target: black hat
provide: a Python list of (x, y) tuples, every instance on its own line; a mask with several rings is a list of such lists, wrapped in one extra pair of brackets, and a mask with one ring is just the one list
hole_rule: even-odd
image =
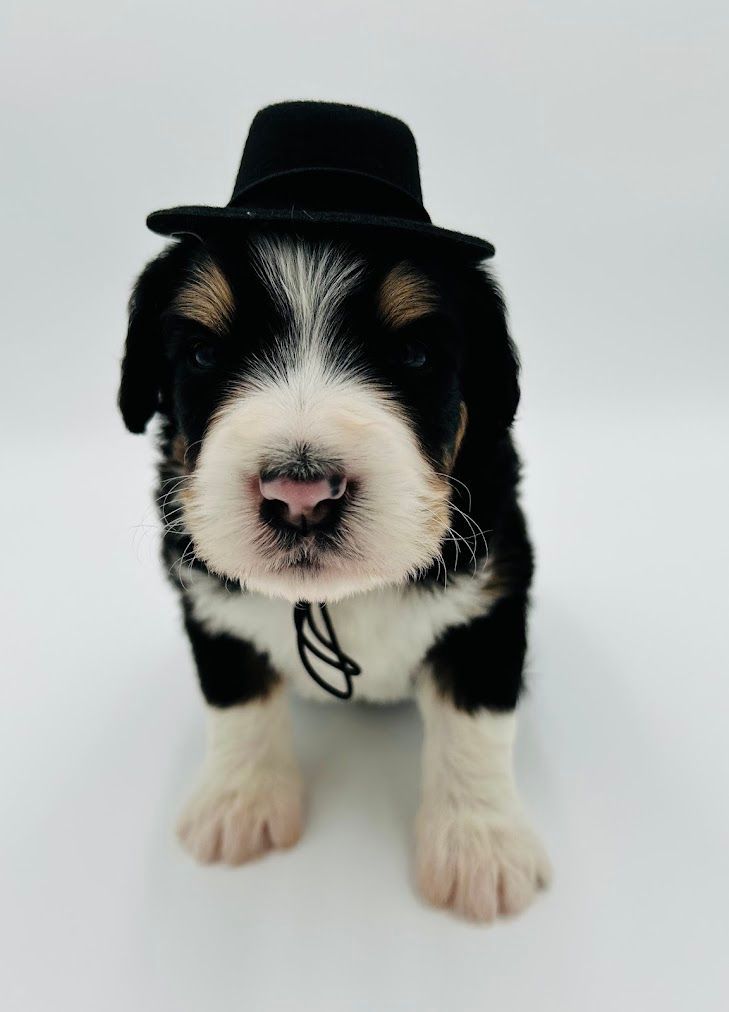
[(299, 101), (273, 105), (258, 111), (250, 127), (232, 197), (227, 207), (185, 206), (156, 211), (147, 218), (149, 228), (160, 235), (198, 234), (222, 227), (267, 224), (322, 225), (373, 229), (382, 232), (398, 232), (449, 243), (484, 258), (494, 255), (494, 247), (485, 240), (434, 226), (423, 205), (416, 145), (412, 132), (402, 121), (380, 112), (342, 104)]

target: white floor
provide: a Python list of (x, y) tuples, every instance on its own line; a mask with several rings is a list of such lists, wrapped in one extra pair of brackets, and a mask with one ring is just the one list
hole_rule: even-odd
[[(724, 518), (716, 497), (697, 494), (716, 462), (701, 438), (721, 421), (708, 412), (689, 423), (661, 414), (651, 436), (635, 417), (552, 420), (521, 433), (529, 464), (526, 494), (540, 557), (531, 646), (531, 692), (524, 709), (518, 759), (522, 785), (557, 867), (554, 889), (521, 919), (483, 929), (422, 906), (411, 882), (411, 825), (417, 801), (419, 726), (412, 708), (298, 705), (297, 735), (309, 786), (308, 830), (297, 849), (237, 870), (195, 867), (176, 846), (171, 826), (201, 755), (201, 710), (173, 596), (160, 574), (153, 530), (129, 528), (141, 511), (150, 448), (125, 436), (50, 444), (37, 459), (19, 442), (4, 463), (22, 472), (25, 496), (4, 549), (6, 572), (12, 572), (7, 681), (0, 717), (3, 753), (1, 960), (5, 1008), (196, 1012), (202, 1009), (505, 1010), (725, 1009), (727, 989), (727, 817), (726, 548), (715, 549)], [(48, 489), (63, 489), (61, 512), (48, 510)]]

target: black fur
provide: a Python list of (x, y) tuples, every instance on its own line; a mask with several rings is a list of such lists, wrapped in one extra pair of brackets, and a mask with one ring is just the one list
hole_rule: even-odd
[(253, 648), (249, 643), (226, 634), (211, 635), (194, 619), (187, 604), (183, 602), (186, 630), (192, 647), (202, 691), (207, 702), (213, 706), (225, 707), (266, 696), (279, 680), (266, 658)]
[(489, 541), (489, 549), (492, 554), (493, 582), (500, 597), (485, 615), (466, 625), (449, 629), (433, 646), (427, 655), (434, 671), (436, 682), (441, 691), (451, 696), (458, 707), (472, 712), (481, 707), (501, 711), (514, 709), (523, 689), (523, 670), (527, 641), (528, 590), (533, 576), (533, 557), (523, 516), (518, 506), (513, 502), (501, 513)]
[(428, 659), (432, 664), (436, 683), (442, 692), (451, 696), (457, 707), (472, 712), (482, 707), (498, 711), (508, 711), (515, 707), (522, 689), (522, 674), (526, 644), (526, 622), (527, 598), (525, 592), (511, 594), (497, 601), (486, 615), (477, 618), (467, 625), (451, 628), (428, 652)]

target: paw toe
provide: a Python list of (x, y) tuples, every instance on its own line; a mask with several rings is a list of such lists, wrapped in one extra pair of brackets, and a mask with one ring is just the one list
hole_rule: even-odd
[(547, 884), (551, 873), (548, 860), (538, 840), (529, 827), (519, 823), (505, 824), (503, 820), (495, 824), (484, 818), (478, 820), (449, 818), (437, 814), (421, 820), (418, 833), (417, 870), (418, 886), (425, 899), (435, 906), (446, 907), (466, 918), (482, 922), (492, 922), (499, 914), (510, 915), (522, 912), (532, 901), (538, 889)]
[(178, 836), (186, 850), (201, 863), (220, 861), (232, 865), (238, 865), (255, 858), (271, 849), (291, 846), (300, 838), (303, 824), (301, 784), (296, 780), (284, 786), (279, 782), (264, 785), (257, 790), (229, 789), (208, 785), (199, 790), (188, 805), (178, 825)]

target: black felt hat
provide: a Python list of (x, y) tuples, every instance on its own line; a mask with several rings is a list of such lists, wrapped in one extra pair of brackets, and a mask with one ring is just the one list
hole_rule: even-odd
[(483, 258), (492, 256), (495, 248), (485, 240), (434, 226), (422, 202), (417, 149), (412, 132), (404, 122), (380, 112), (342, 104), (298, 101), (271, 105), (258, 112), (250, 127), (232, 197), (227, 206), (183, 206), (157, 211), (147, 217), (148, 228), (161, 235), (198, 234), (222, 228), (268, 225), (321, 225), (401, 233), (452, 244)]

